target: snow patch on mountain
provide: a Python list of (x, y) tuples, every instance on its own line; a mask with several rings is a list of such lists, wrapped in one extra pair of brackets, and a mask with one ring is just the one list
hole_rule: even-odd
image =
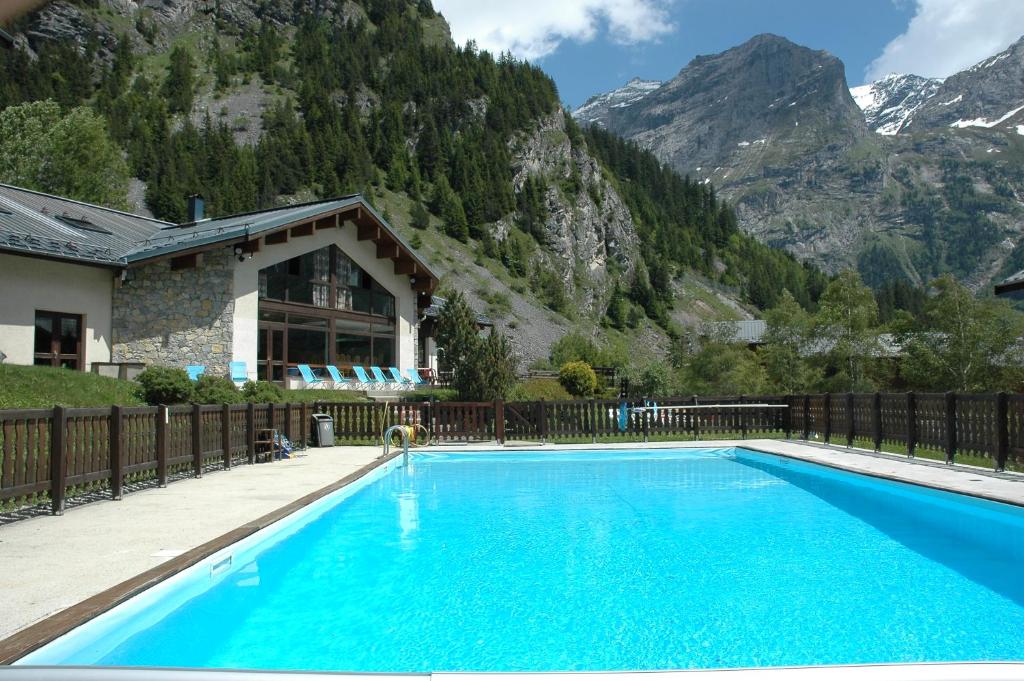
[(990, 121), (985, 118), (979, 118), (968, 120), (958, 120), (950, 124), (950, 127), (962, 128), (973, 127), (992, 128), (1009, 119), (1024, 109), (1024, 105), (1008, 112), (996, 120)]
[(664, 83), (654, 80), (643, 80), (639, 78), (634, 78), (622, 87), (603, 94), (593, 96), (573, 112), (572, 116), (584, 124), (593, 124), (606, 125), (610, 109), (628, 107), (640, 101), (659, 88)]
[(850, 93), (858, 107), (863, 111), (869, 128), (882, 135), (896, 135), (912, 116), (914, 112), (936, 93), (942, 81), (909, 74), (891, 74), (878, 81), (851, 88)]

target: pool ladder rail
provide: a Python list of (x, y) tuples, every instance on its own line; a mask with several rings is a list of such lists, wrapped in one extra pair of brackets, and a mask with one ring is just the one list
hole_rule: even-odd
[(407, 465), (409, 460), (409, 453), (410, 441), (408, 429), (403, 425), (397, 424), (389, 427), (385, 432), (383, 440), (383, 456), (387, 456), (389, 453), (392, 434), (399, 431), (401, 434), (403, 453), (403, 464)]

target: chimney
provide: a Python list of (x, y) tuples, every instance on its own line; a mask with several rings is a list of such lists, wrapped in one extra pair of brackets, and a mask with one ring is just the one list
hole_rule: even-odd
[(190, 223), (198, 222), (204, 219), (204, 198), (200, 195), (196, 194), (188, 197), (188, 219)]

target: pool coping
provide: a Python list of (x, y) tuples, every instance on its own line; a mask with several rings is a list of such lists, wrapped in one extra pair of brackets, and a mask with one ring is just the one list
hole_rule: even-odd
[[(986, 475), (987, 471), (886, 456), (875, 456), (867, 450), (836, 448), (812, 442), (785, 440), (751, 439), (637, 443), (500, 445), (496, 443), (476, 443), (468, 445), (441, 445), (420, 451), (583, 451), (587, 450), (662, 449), (737, 447), (772, 456), (780, 456), (837, 470), (1020, 507), (1024, 506), (1024, 477), (1009, 479), (1004, 476)], [(0, 641), (0, 677), (11, 669), (12, 663), (115, 607), (234, 544), (362, 478), (403, 453), (396, 449), (332, 483), (242, 525), (188, 551), (33, 624)], [(914, 470), (932, 469), (957, 476), (974, 475), (1018, 487), (1015, 495), (995, 493), (974, 489), (963, 480), (944, 484), (886, 471), (870, 470), (870, 466), (855, 466), (852, 462), (864, 463), (869, 460), (888, 463)], [(824, 455), (838, 455), (855, 458), (848, 461), (828, 460)], [(1024, 679), (1024, 664), (1011, 663), (1020, 671), (1018, 678)], [(409, 678), (425, 674), (382, 674)], [(462, 678), (486, 674), (459, 673)], [(678, 671), (628, 673), (689, 673)], [(607, 674), (616, 672), (577, 672)], [(519, 675), (505, 672), (504, 677)], [(548, 672), (549, 676), (566, 672)], [(368, 677), (379, 675), (349, 674)]]

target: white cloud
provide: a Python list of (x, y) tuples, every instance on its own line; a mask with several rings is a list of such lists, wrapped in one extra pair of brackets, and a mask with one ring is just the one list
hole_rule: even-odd
[(611, 38), (618, 43), (631, 44), (655, 40), (673, 30), (666, 7), (670, 0), (435, 0), (434, 5), (450, 23), (455, 41), (460, 44), (474, 39), (479, 48), (496, 53), (507, 51), (520, 58), (535, 60), (551, 53), (566, 39), (584, 42), (592, 41), (605, 26)]
[(892, 40), (868, 67), (865, 74), (870, 82), (891, 73), (910, 73), (931, 77), (945, 77), (964, 69), (1004, 49), (1024, 34), (1024, 0), (916, 0), (916, 13), (903, 34)]

